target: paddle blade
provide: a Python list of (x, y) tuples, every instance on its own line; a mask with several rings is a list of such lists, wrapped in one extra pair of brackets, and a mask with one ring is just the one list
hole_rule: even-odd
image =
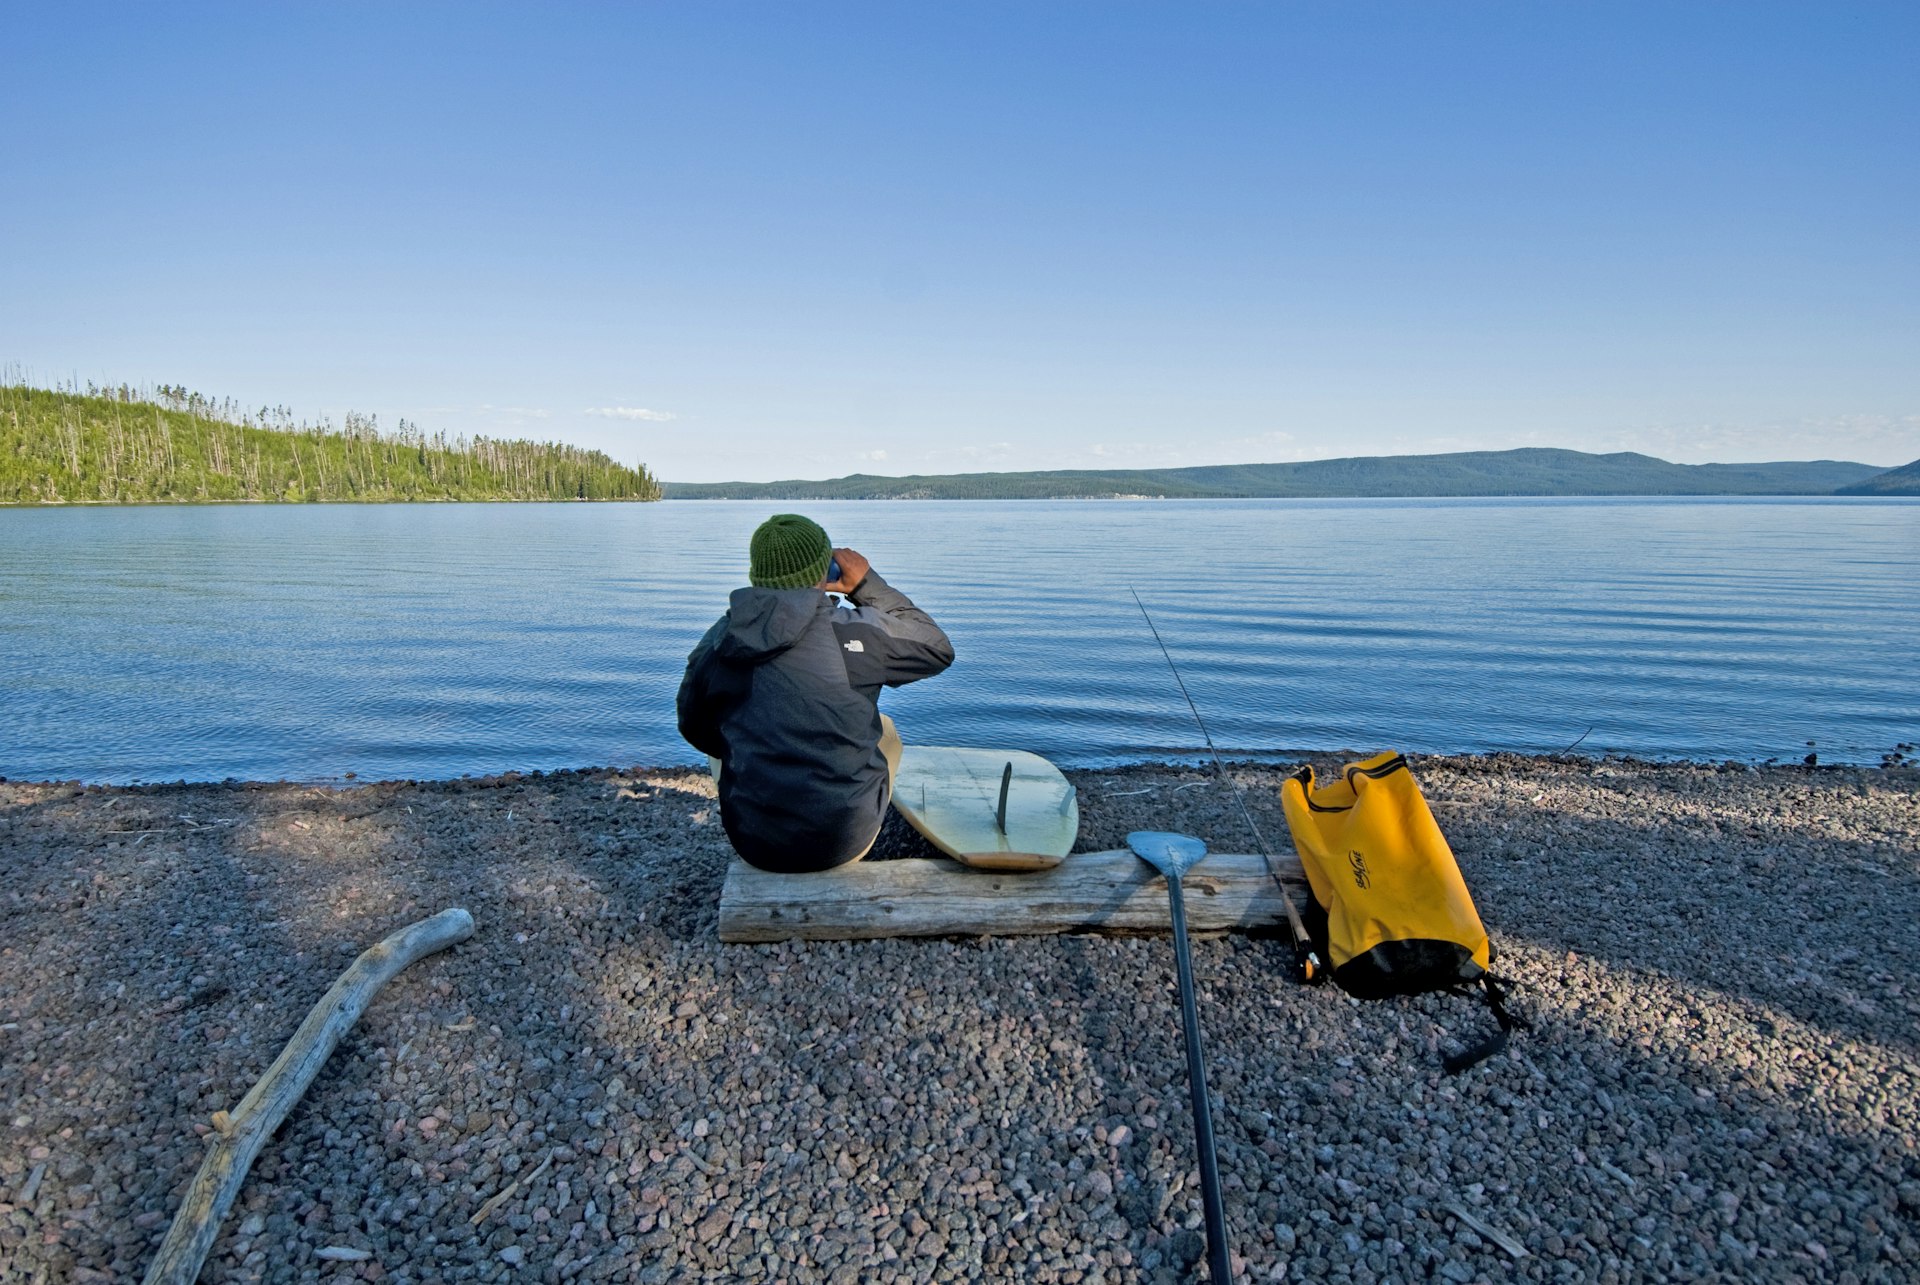
[(1207, 849), (1205, 842), (1195, 837), (1172, 832), (1150, 831), (1137, 831), (1127, 834), (1128, 847), (1138, 856), (1166, 876), (1176, 878), (1183, 875), (1206, 855)]

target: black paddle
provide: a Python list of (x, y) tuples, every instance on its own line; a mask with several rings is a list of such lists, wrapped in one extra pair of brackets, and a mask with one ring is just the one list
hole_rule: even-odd
[(1204, 1060), (1204, 1050), (1199, 1026), (1185, 920), (1181, 876), (1206, 855), (1206, 844), (1200, 839), (1172, 832), (1136, 831), (1126, 837), (1132, 851), (1167, 878), (1197, 1151), (1199, 1160), (1210, 1275), (1216, 1285), (1229, 1285), (1232, 1280)]

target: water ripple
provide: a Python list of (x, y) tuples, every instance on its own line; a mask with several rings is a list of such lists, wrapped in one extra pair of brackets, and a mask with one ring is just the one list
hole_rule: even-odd
[[(1132, 596), (1140, 594), (1224, 753), (1273, 756), (1289, 749), (1558, 750), (1594, 725), (1581, 749), (1671, 757), (1799, 758), (1812, 740), (1824, 761), (1875, 761), (1898, 742), (1920, 740), (1920, 504), (1898, 500), (1600, 500), (846, 503), (803, 506), (943, 621), (960, 654), (948, 675), (887, 694), (886, 704), (912, 740), (1026, 746), (1078, 766), (1196, 755), (1201, 737)], [(745, 539), (769, 506), (705, 502), (645, 506), (507, 505), (0, 510), (0, 774), (88, 780), (440, 776), (511, 769), (695, 761), (675, 731), (672, 698), (688, 651), (743, 576)]]

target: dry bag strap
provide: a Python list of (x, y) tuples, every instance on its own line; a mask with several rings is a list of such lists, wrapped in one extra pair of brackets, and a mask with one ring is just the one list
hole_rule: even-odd
[(1458, 1073), (1479, 1063), (1505, 1047), (1513, 1029), (1532, 1030), (1531, 1025), (1523, 1018), (1509, 1012), (1504, 1003), (1507, 985), (1496, 981), (1490, 974), (1483, 974), (1480, 979), (1484, 989), (1485, 999), (1499, 1026), (1499, 1030), (1478, 1044), (1461, 1051), (1446, 1055), (1443, 1061), (1443, 1069), (1450, 1074)]

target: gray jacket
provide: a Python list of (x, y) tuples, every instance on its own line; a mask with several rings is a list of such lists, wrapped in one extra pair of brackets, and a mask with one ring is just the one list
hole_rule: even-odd
[(888, 802), (886, 763), (879, 750), (878, 691), (939, 673), (953, 662), (952, 644), (937, 623), (871, 570), (841, 607), (820, 589), (737, 589), (726, 611), (691, 653), (677, 699), (679, 730), (696, 749), (721, 760), (720, 806), (723, 825), (735, 849), (747, 862), (765, 869), (792, 872), (831, 868), (861, 854), (876, 836)]

